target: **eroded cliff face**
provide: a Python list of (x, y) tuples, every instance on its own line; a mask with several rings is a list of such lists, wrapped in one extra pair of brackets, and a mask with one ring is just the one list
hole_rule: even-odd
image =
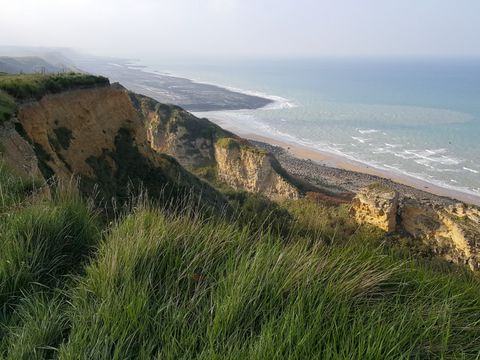
[(145, 119), (148, 139), (153, 149), (159, 152), (165, 153), (175, 157), (183, 166), (192, 167), (200, 167), (211, 166), (215, 164), (215, 154), (214, 145), (217, 139), (227, 136), (233, 137), (234, 135), (222, 129), (208, 120), (199, 118), (177, 106), (162, 104), (154, 100), (147, 97), (135, 94), (130, 94), (132, 101)]
[(282, 170), (276, 159), (268, 153), (253, 147), (247, 144), (243, 144), (238, 140), (230, 138), (225, 138), (218, 141), (215, 145), (215, 156), (217, 164), (218, 179), (233, 187), (251, 192), (259, 192), (271, 198), (277, 198), (298, 199), (300, 195), (299, 189), (291, 183), (287, 176)]
[[(172, 155), (184, 166), (194, 169), (210, 167), (215, 169), (217, 179), (237, 189), (252, 192), (259, 192), (271, 198), (282, 198), (295, 199), (299, 197), (300, 193), (299, 189), (289, 178), (278, 162), (273, 156), (250, 145), (246, 146), (246, 141), (223, 129), (206, 119), (200, 119), (176, 106), (161, 104), (147, 97), (131, 94), (133, 101), (137, 109), (145, 119), (148, 137), (153, 149)], [(222, 146), (229, 144), (233, 146)]]
[(36, 101), (19, 105), (17, 117), (23, 137), (32, 145), (38, 161), (38, 165), (45, 178), (55, 176), (62, 179), (69, 179), (73, 176), (79, 176), (81, 180), (80, 187), (87, 192), (92, 192), (96, 186), (104, 197), (120, 199), (129, 197), (129, 188), (143, 186), (153, 199), (167, 196), (180, 198), (190, 192), (203, 196), (205, 202), (219, 205), (223, 202), (221, 195), (208, 185), (189, 173), (172, 157), (154, 151), (150, 146), (144, 126), (145, 122), (132, 103), (128, 92), (120, 86), (106, 86), (106, 87), (69, 91), (54, 95), (47, 95)]
[(480, 211), (478, 208), (459, 203), (453, 206), (443, 207), (421, 202), (413, 199), (407, 199), (399, 210), (402, 228), (415, 238), (424, 242), (433, 253), (455, 263), (467, 265), (473, 270), (480, 270)]
[(398, 204), (398, 194), (393, 190), (377, 184), (370, 185), (372, 186), (361, 189), (352, 202), (352, 212), (356, 220), (360, 224), (371, 224), (387, 232), (392, 232), (396, 230), (396, 216)]
[(370, 224), (389, 232), (396, 230), (404, 231), (418, 241), (426, 245), (430, 252), (451, 262), (468, 266), (473, 270), (480, 270), (480, 208), (460, 203), (448, 206), (434, 204), (428, 201), (424, 201), (408, 198), (398, 202), (398, 194), (393, 190), (381, 186), (373, 185), (361, 190), (354, 199), (352, 203), (352, 211), (360, 224)]

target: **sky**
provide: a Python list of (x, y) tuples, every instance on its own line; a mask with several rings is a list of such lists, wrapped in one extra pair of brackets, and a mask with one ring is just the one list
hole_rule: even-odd
[(480, 56), (480, 0), (0, 0), (0, 45), (67, 47), (98, 55), (147, 57), (152, 56), (180, 57), (185, 56), (240, 58), (247, 57), (385, 56)]

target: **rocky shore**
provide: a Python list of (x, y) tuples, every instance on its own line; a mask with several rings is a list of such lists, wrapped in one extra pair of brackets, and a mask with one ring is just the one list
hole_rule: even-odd
[(279, 146), (275, 146), (267, 143), (253, 140), (248, 140), (253, 144), (274, 154), (282, 166), (286, 170), (291, 174), (307, 181), (329, 194), (333, 196), (346, 193), (356, 194), (360, 189), (373, 183), (378, 183), (398, 191), (401, 200), (405, 198), (412, 198), (440, 205), (451, 205), (459, 201), (450, 198), (440, 196), (384, 178), (379, 176), (337, 168), (329, 166), (310, 160), (301, 159), (292, 155), (289, 151)]

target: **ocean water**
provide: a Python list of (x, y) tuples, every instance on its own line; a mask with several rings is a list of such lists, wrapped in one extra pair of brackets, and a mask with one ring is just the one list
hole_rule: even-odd
[(199, 114), (206, 117), (222, 118), (247, 132), (254, 132), (312, 148), (337, 154), (383, 169), (415, 177), (436, 184), (480, 196), (480, 59), (389, 59), (345, 59), (277, 60), (213, 62), (171, 62), (159, 60), (144, 62), (152, 69), (269, 97), (276, 102), (262, 109), (215, 112)]

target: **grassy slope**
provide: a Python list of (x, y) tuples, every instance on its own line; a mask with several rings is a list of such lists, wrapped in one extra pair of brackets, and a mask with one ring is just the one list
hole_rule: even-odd
[(13, 359), (57, 358), (72, 359), (200, 358), (205, 359), (357, 359), (474, 358), (479, 355), (480, 327), (480, 284), (477, 277), (460, 269), (448, 268), (441, 263), (417, 262), (386, 244), (379, 233), (355, 226), (349, 219), (344, 208), (332, 209), (307, 201), (283, 203), (281, 209), (289, 211), (293, 222), (287, 232), (268, 231), (267, 219), (259, 232), (259, 218), (250, 226), (245, 225), (248, 213), (259, 210), (254, 200), (236, 199), (244, 214), (237, 223), (196, 218), (187, 213), (174, 215), (141, 203), (112, 224), (102, 225), (95, 211), (70, 188), (59, 192), (52, 198), (31, 194), (32, 186), (12, 187), (12, 175), (3, 166), (0, 178), (2, 192), (15, 192), (14, 201), (6, 202), (0, 215), (0, 358)]

